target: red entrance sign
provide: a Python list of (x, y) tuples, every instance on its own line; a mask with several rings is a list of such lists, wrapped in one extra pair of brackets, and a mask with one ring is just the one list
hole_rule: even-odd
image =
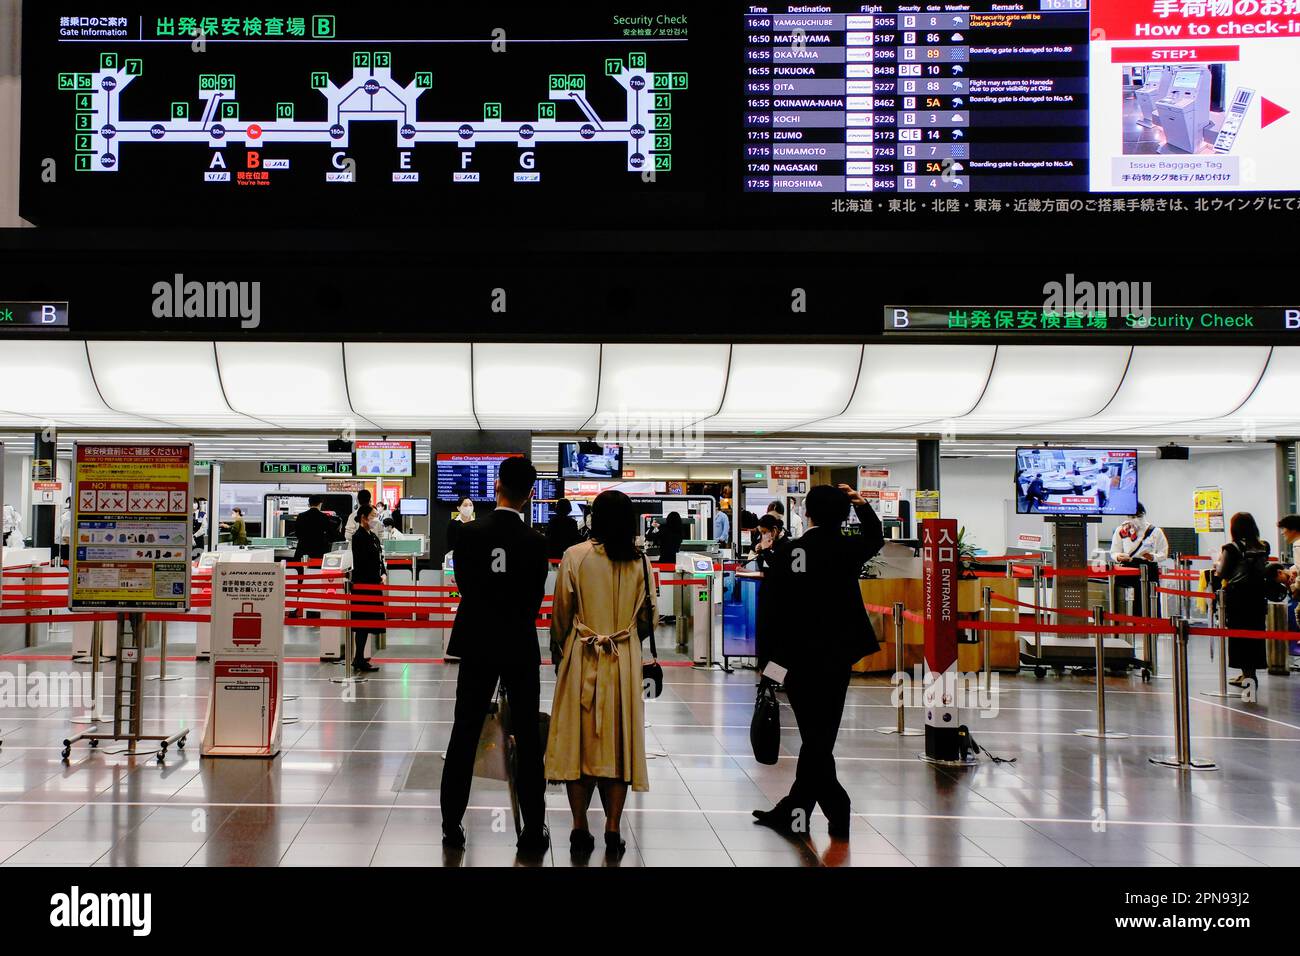
[(924, 652), (927, 665), (931, 671), (941, 675), (956, 664), (958, 652), (957, 604), (958, 598), (957, 521), (952, 519), (927, 519), (922, 522), (922, 559), (924, 610)]

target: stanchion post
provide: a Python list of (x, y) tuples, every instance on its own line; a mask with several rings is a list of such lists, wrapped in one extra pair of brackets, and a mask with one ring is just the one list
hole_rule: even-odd
[[(991, 648), (991, 631), (986, 629), (981, 633), (982, 656), (982, 669), (986, 693), (991, 696), (992, 691)], [(992, 588), (985, 585), (982, 589), (982, 620), (987, 623), (992, 621)]]
[[(1144, 563), (1140, 566), (1139, 584), (1140, 616), (1146, 620), (1152, 617), (1152, 589), (1154, 585), (1150, 577), (1150, 566)], [(1158, 651), (1159, 635), (1148, 631), (1144, 636), (1144, 655), (1149, 673), (1154, 677), (1158, 675)]]
[(1097, 630), (1095, 634), (1095, 665), (1096, 705), (1097, 727), (1076, 730), (1078, 735), (1104, 739), (1119, 739), (1129, 737), (1127, 733), (1107, 731), (1106, 722), (1106, 711), (1104, 685), (1105, 667), (1105, 659), (1104, 634), (1101, 629), (1104, 625), (1105, 611), (1101, 604), (1093, 607), (1092, 621)]
[(96, 620), (92, 626), (91, 653), (91, 698), (86, 715), (79, 717), (72, 717), (71, 722), (77, 724), (95, 724), (111, 719), (99, 713), (100, 687), (100, 672), (103, 634), (102, 621)]
[(168, 631), (168, 621), (159, 621), (160, 633), (160, 665), (158, 674), (146, 678), (151, 681), (167, 682), (181, 679), (180, 675), (167, 675)]
[[(1228, 646), (1226, 637), (1220, 636), (1215, 639), (1217, 643), (1217, 657), (1218, 686), (1216, 691), (1204, 691), (1203, 695), (1225, 699), (1237, 699), (1242, 695), (1229, 691), (1227, 672), (1227, 654)], [(1221, 587), (1216, 594), (1217, 622), (1220, 628), (1227, 628), (1226, 605), (1226, 596), (1224, 591)]]
[(1173, 684), (1175, 723), (1175, 753), (1171, 755), (1153, 756), (1149, 758), (1150, 763), (1182, 770), (1217, 770), (1217, 766), (1211, 761), (1194, 759), (1191, 754), (1190, 729), (1190, 706), (1188, 680), (1188, 622), (1186, 617), (1178, 617), (1174, 619), (1173, 656)]
[[(895, 673), (900, 680), (906, 677), (904, 646), (905, 638), (905, 610), (903, 602), (895, 602), (893, 606), (893, 626), (895, 650)], [(905, 693), (900, 693), (896, 713), (896, 726), (876, 728), (876, 732), (884, 734), (896, 734), (900, 736), (918, 736), (923, 734), (922, 730), (910, 729), (905, 726)], [(900, 690), (906, 685), (905, 681), (900, 685)]]
[(1041, 632), (1043, 596), (1041, 592), (1042, 584), (1042, 566), (1035, 563), (1032, 567), (1032, 576), (1034, 611), (1033, 615), (1035, 627), (1034, 634), (1035, 658), (1040, 661), (1042, 656), (1041, 644), (1042, 632)]

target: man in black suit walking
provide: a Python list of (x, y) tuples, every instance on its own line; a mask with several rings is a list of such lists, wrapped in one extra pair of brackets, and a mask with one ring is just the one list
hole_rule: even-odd
[[(321, 561), (339, 535), (339, 523), (336, 519), (322, 511), (324, 495), (311, 495), (308, 500), (309, 508), (295, 517), (294, 524), (294, 532), (297, 544), (293, 560), (296, 565), (307, 561)], [(306, 617), (320, 618), (320, 611), (308, 611)], [(300, 584), (305, 571), (303, 567), (297, 569)]]
[[(795, 780), (788, 795), (769, 811), (753, 811), (756, 822), (791, 835), (806, 835), (812, 811), (819, 804), (828, 818), (831, 836), (848, 838), (851, 817), (850, 798), (837, 779), (833, 752), (842, 717), (853, 663), (880, 648), (863, 602), (859, 581), (862, 566), (880, 551), (884, 542), (880, 519), (858, 492), (845, 485), (812, 487), (805, 500), (807, 531), (782, 550), (765, 575), (765, 588), (770, 588), (772, 661), (787, 670), (783, 684), (802, 738)], [(861, 534), (846, 535), (841, 532), (852, 505), (861, 526)]]
[(462, 597), (446, 653), (460, 658), (454, 722), (446, 755), (441, 787), (443, 846), (457, 849), (466, 843), (462, 819), (468, 802), (477, 746), (498, 680), (504, 685), (516, 742), (516, 787), (524, 826), (517, 845), (526, 852), (542, 852), (550, 845), (545, 815), (542, 744), (538, 728), (541, 662), (536, 622), (544, 594), (548, 565), (545, 539), (525, 524), (523, 514), (538, 474), (528, 458), (518, 457), (503, 460), (495, 488), (497, 507), (493, 514), (463, 526), (456, 548), (456, 582)]

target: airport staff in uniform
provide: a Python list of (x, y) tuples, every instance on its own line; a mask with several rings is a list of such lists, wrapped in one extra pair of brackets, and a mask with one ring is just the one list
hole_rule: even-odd
[[(354, 587), (359, 584), (382, 585), (387, 583), (386, 570), (382, 543), (378, 535), (378, 521), (376, 508), (367, 504), (360, 507), (356, 513), (357, 527), (351, 541), (351, 548), (353, 556), (352, 583)], [(383, 629), (358, 627), (354, 629), (354, 658), (351, 666), (358, 672), (373, 672), (381, 669), (371, 663), (365, 653), (368, 636), (381, 634)], [(357, 621), (383, 620), (385, 611), (352, 612), (351, 617)], [(371, 589), (360, 589), (359, 594), (365, 596), (373, 596), (382, 592)]]
[(714, 538), (724, 549), (731, 546), (731, 527), (729, 511), (730, 505), (730, 498), (720, 502), (720, 507), (714, 519)]
[[(294, 528), (296, 539), (296, 547), (293, 559), (294, 564), (301, 565), (305, 562), (320, 562), (329, 551), (333, 542), (339, 538), (339, 527), (337, 519), (323, 511), (324, 495), (311, 495), (308, 500), (309, 508), (295, 517)], [(308, 611), (307, 617), (320, 617), (319, 611)], [(305, 572), (301, 566), (296, 569), (300, 578)]]
[(230, 530), (232, 546), (240, 547), (247, 546), (249, 542), (244, 518), (241, 507), (232, 508), (232, 522), (224, 523), (220, 527)]
[[(1148, 520), (1144, 505), (1138, 502), (1136, 515), (1122, 522), (1113, 534), (1110, 552), (1113, 561), (1121, 568), (1139, 568), (1144, 564), (1148, 566), (1149, 580), (1158, 584), (1160, 569), (1168, 557), (1169, 549), (1167, 537), (1161, 528)], [(1136, 592), (1140, 585), (1140, 576), (1124, 575), (1118, 577), (1117, 587)]]
[[(884, 542), (881, 520), (858, 492), (844, 484), (816, 486), (809, 491), (804, 505), (808, 530), (769, 565), (766, 574), (771, 662), (787, 669), (783, 683), (802, 738), (794, 782), (789, 793), (771, 811), (754, 810), (755, 822), (789, 835), (806, 835), (813, 807), (819, 804), (828, 818), (832, 837), (848, 838), (851, 818), (850, 798), (836, 777), (834, 751), (854, 662), (880, 649), (860, 593), (859, 576), (863, 565), (879, 552)], [(860, 535), (844, 536), (841, 529), (853, 507), (862, 528)]]
[(543, 853), (549, 846), (549, 831), (545, 824), (545, 790), (541, 739), (538, 729), (541, 660), (536, 622), (544, 595), (548, 568), (546, 540), (525, 523), (523, 514), (538, 474), (527, 457), (511, 457), (502, 462), (495, 485), (496, 511), (461, 528), (455, 555), (456, 582), (462, 596), (447, 649), (448, 656), (460, 657), (454, 720), (445, 758), (441, 787), (443, 846), (455, 849), (466, 844), (462, 819), (468, 803), (478, 742), (499, 680), (503, 686), (513, 721), (516, 744), (516, 790), (524, 825), (516, 846), (525, 853)]
[(475, 503), (470, 497), (462, 497), (458, 503), (457, 511), (449, 521), (446, 535), (447, 551), (455, 553), (461, 532), (464, 527), (475, 520)]

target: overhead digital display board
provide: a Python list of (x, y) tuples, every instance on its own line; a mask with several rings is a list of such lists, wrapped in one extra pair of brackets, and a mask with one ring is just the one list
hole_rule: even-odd
[[(192, 9), (172, 4), (120, 4), (101, 12), (45, 2), (25, 7), (24, 87), (25, 215), (39, 223), (82, 218), (101, 220), (107, 214), (166, 219), (211, 216), (232, 220), (259, 211), (300, 212), (318, 218), (368, 211), (369, 218), (471, 208), (476, 202), (523, 203), (596, 195), (634, 199), (639, 191), (661, 199), (684, 179), (681, 144), (693, 138), (682, 108), (689, 98), (688, 19), (683, 11), (657, 6), (599, 10), (531, 4), (383, 7), (355, 2), (280, 9), (244, 4)], [(41, 180), (47, 158), (56, 161), (56, 178)]]
[(959, 3), (747, 3), (736, 0), (656, 0), (648, 6), (505, 4), (425, 7), (399, 13), (348, 0), (318, 7), (274, 11), (239, 2), (208, 12), (137, 0), (91, 18), (59, 1), (24, 4), (21, 210), (37, 225), (74, 224), (407, 225), (451, 231), (757, 227), (775, 229), (854, 225), (856, 213), (897, 214), (1293, 212), (1300, 208), (1300, 87), (1300, 6), (1287, 0), (971, 0)]

